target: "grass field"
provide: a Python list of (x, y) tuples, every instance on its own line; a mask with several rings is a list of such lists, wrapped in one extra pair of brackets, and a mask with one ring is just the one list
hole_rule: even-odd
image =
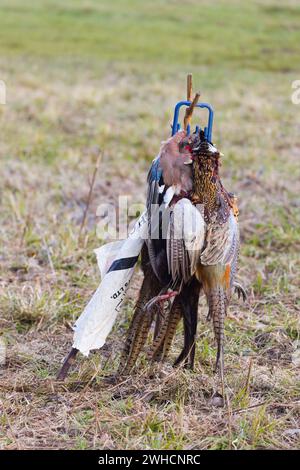
[[(135, 0), (40, 1), (0, 0), (0, 79), (6, 83), (7, 103), (0, 106), (1, 133), (0, 146), (1, 169), (0, 278), (0, 334), (7, 347), (6, 363), (0, 368), (0, 449), (64, 448), (157, 449), (294, 449), (300, 447), (299, 245), (300, 107), (291, 103), (292, 81), (300, 79), (299, 64), (300, 42), (300, 7), (297, 1), (256, 0), (252, 2), (181, 0), (143, 2)], [(152, 372), (143, 357), (134, 374), (119, 385), (107, 385), (102, 376), (114, 373), (142, 276), (137, 271), (131, 287), (129, 300), (103, 350), (93, 353), (88, 360), (81, 357), (64, 385), (56, 383), (55, 375), (72, 341), (71, 327), (100, 281), (93, 250), (103, 242), (96, 237), (96, 207), (102, 202), (116, 202), (119, 194), (131, 196), (133, 201), (144, 201), (146, 172), (161, 143), (169, 135), (174, 103), (185, 96), (185, 76), (191, 71), (204, 100), (215, 106), (214, 142), (225, 154), (222, 171), (226, 187), (238, 194), (242, 243), (239, 275), (249, 294), (245, 305), (234, 299), (226, 323), (226, 377), (229, 406), (221, 410), (210, 403), (215, 380), (213, 369), (215, 349), (211, 325), (206, 322), (206, 304), (201, 298), (198, 331), (196, 367), (193, 373), (170, 367), (182, 343), (182, 327), (178, 332), (169, 363)], [(80, 229), (99, 147), (103, 155), (83, 233)]]

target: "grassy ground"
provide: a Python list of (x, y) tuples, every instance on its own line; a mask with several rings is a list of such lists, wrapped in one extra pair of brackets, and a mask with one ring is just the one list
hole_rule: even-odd
[[(4, 449), (57, 448), (251, 449), (264, 448), (299, 448), (299, 376), (300, 354), (299, 321), (299, 208), (300, 106), (293, 105), (290, 98), (292, 81), (300, 78), (298, 69), (300, 8), (297, 2), (262, 1), (248, 2), (168, 1), (139, 2), (135, 0), (42, 1), (1, 0), (0, 57), (0, 77), (7, 85), (7, 105), (0, 105), (1, 132), (0, 317), (1, 337), (7, 345), (7, 360), (1, 371), (0, 447)], [(71, 326), (89, 299), (99, 280), (93, 249), (102, 244), (95, 234), (96, 208), (103, 201), (116, 201), (119, 194), (131, 195), (134, 201), (143, 201), (146, 171), (163, 138), (168, 136), (173, 104), (184, 96), (186, 73), (191, 71), (205, 101), (211, 102), (216, 111), (214, 142), (224, 152), (223, 173), (226, 186), (238, 194), (242, 240), (240, 277), (250, 293), (246, 305), (234, 300), (226, 324), (226, 374), (229, 409), (214, 408), (210, 402), (215, 379), (212, 373), (215, 351), (211, 326), (205, 320), (207, 309), (202, 298), (200, 307), (195, 373), (172, 369), (170, 363), (181, 348), (182, 328), (178, 332), (170, 360), (161, 370), (151, 371), (143, 358), (134, 375), (119, 385), (106, 385), (101, 378), (116, 369), (118, 357), (141, 279), (138, 271), (130, 290), (130, 299), (105, 347), (87, 360), (80, 357), (65, 386), (55, 383), (55, 375), (72, 341)], [(98, 147), (104, 151), (85, 228), (80, 240), (79, 233)]]

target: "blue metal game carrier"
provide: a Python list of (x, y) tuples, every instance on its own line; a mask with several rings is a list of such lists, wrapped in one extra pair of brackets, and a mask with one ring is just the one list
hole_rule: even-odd
[[(174, 111), (172, 127), (172, 136), (182, 129), (179, 119), (180, 115), (180, 110), (185, 107), (186, 109), (190, 107), (192, 103), (192, 76), (190, 73), (187, 77), (187, 100), (183, 101), (179, 101), (176, 105)], [(201, 102), (194, 105), (195, 108), (206, 109), (208, 112), (207, 125), (201, 126), (196, 124), (195, 132), (200, 132), (200, 130), (203, 130), (205, 138), (210, 142), (212, 141), (212, 132), (214, 113), (212, 106), (207, 103)], [(190, 124), (188, 124), (186, 129), (189, 136), (191, 131)]]

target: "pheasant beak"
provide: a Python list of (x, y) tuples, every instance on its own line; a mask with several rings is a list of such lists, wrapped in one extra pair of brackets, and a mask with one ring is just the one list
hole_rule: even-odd
[(194, 163), (193, 162), (192, 158), (187, 159), (189, 160), (184, 161), (184, 164), (187, 165)]

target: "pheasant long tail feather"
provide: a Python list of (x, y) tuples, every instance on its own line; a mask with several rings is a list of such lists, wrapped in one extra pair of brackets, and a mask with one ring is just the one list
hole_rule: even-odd
[(139, 302), (137, 302), (132, 320), (128, 331), (127, 334), (125, 342), (121, 355), (119, 364), (118, 373), (121, 373), (125, 367), (127, 361), (132, 347), (132, 343), (137, 330), (141, 321), (141, 312), (142, 308), (139, 304)]
[(161, 323), (156, 335), (154, 335), (154, 340), (152, 345), (148, 353), (148, 358), (152, 360), (156, 360), (159, 359), (160, 354), (158, 354), (161, 349), (164, 340), (168, 325), (169, 319), (172, 309), (170, 309), (165, 315)]
[(217, 352), (216, 365), (215, 367), (216, 371), (219, 370), (223, 397), (224, 395), (224, 324), (226, 312), (226, 295), (224, 291), (223, 287), (220, 286), (213, 289), (210, 293), (208, 301), (209, 301), (209, 313), (213, 321), (214, 332), (217, 344)]
[(128, 373), (134, 366), (140, 352), (147, 337), (152, 321), (152, 313), (145, 311), (145, 306), (153, 296), (157, 295), (160, 289), (160, 286), (158, 281), (152, 270), (149, 269), (145, 271), (145, 275), (133, 316), (127, 335), (124, 347), (121, 355), (118, 373)]
[(166, 314), (166, 316), (160, 332), (159, 337), (155, 338), (154, 342), (149, 353), (151, 360), (156, 362), (163, 361), (167, 357), (179, 322), (182, 316), (181, 308), (179, 303), (176, 298), (171, 308)]
[(127, 362), (125, 366), (121, 372), (125, 375), (129, 373), (133, 368), (142, 349), (147, 339), (148, 334), (152, 323), (152, 317), (149, 312), (143, 313), (145, 314), (141, 317), (141, 321), (138, 323), (138, 327), (132, 342), (130, 351)]
[(139, 302), (136, 306), (135, 313), (133, 318), (128, 332), (123, 350), (121, 355), (120, 362), (118, 370), (118, 374), (128, 374), (134, 366), (143, 345), (142, 340), (147, 334), (150, 328), (151, 324), (146, 323), (146, 315), (143, 307)]
[(164, 308), (159, 306), (158, 309), (155, 322), (154, 335), (154, 340), (157, 338), (160, 332), (160, 330), (162, 326), (166, 320), (167, 314), (168, 316), (168, 311)]
[(164, 339), (162, 351), (162, 360), (167, 357), (168, 354), (171, 347), (172, 342), (175, 335), (178, 324), (182, 316), (180, 302), (175, 299), (174, 303), (171, 310), (168, 320), (167, 328)]

